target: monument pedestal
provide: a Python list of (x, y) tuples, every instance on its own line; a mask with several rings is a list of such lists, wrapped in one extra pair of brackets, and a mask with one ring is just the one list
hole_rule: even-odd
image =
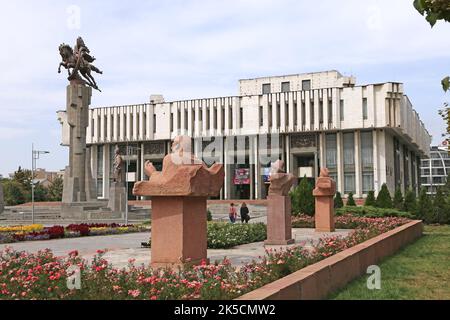
[(335, 232), (334, 211), (334, 200), (333, 196), (316, 196), (315, 201), (315, 228), (316, 232)]
[(152, 221), (151, 244), (151, 266), (155, 268), (164, 267), (182, 266), (186, 264), (200, 264), (202, 260), (207, 260), (207, 222), (206, 218), (207, 202), (207, 197), (189, 196), (152, 196)]
[(120, 184), (116, 183), (118, 182), (113, 182), (110, 189), (108, 207), (111, 211), (115, 213), (119, 213), (123, 215), (126, 210), (127, 201), (126, 200), (127, 195), (127, 191), (125, 187)]
[(334, 196), (336, 192), (336, 184), (334, 180), (329, 177), (328, 169), (322, 167), (320, 176), (317, 180), (316, 187), (313, 191), (313, 195), (315, 198), (315, 228), (316, 232), (335, 232), (334, 211)]
[(267, 209), (267, 240), (265, 240), (265, 245), (284, 245), (291, 244), (295, 242), (292, 238), (291, 206), (291, 200), (289, 196), (277, 195), (269, 195), (267, 198), (268, 202)]

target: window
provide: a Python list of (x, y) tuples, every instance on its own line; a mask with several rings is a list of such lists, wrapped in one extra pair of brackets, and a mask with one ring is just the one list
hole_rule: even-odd
[(367, 120), (368, 118), (368, 111), (367, 102), (367, 98), (363, 98), (362, 105), (363, 120)]
[(337, 139), (336, 134), (327, 134), (326, 137), (326, 165), (329, 170), (335, 170), (337, 167)]
[(259, 109), (259, 126), (262, 127), (263, 125), (263, 106), (260, 106)]
[(341, 99), (340, 102), (340, 121), (344, 121), (344, 100)]
[(173, 128), (174, 116), (173, 111), (170, 115), (170, 132), (173, 132)]
[(362, 177), (362, 192), (367, 193), (374, 190), (374, 184), (373, 161), (373, 139), (371, 130), (366, 132), (361, 132), (360, 136), (361, 142), (361, 155)]
[(319, 104), (319, 124), (323, 124), (323, 101), (320, 101)]
[(312, 127), (314, 124), (314, 101), (310, 101), (310, 123)]
[(262, 87), (262, 92), (263, 94), (267, 94), (271, 93), (271, 85), (270, 83), (268, 84), (263, 84)]
[(344, 167), (355, 170), (354, 169), (354, 146), (355, 148), (354, 141), (354, 134), (355, 133), (352, 132), (348, 133), (344, 133), (343, 136), (344, 154), (343, 152), (344, 158)]
[(225, 109), (222, 105), (221, 107), (221, 130), (224, 130), (225, 128)]
[(366, 194), (370, 191), (373, 191), (374, 187), (373, 177), (373, 173), (365, 172), (363, 172), (362, 177), (362, 191), (365, 195)]
[(213, 125), (214, 129), (217, 129), (217, 107), (214, 107), (213, 110)]
[(188, 108), (185, 108), (184, 111), (184, 129), (187, 130), (188, 128)]
[(311, 90), (311, 80), (302, 80), (302, 90), (304, 91)]
[(302, 122), (302, 126), (305, 126), (306, 122), (306, 110), (305, 103), (303, 100), (301, 103), (301, 114)]
[(297, 101), (294, 101), (293, 110), (293, 125), (296, 126), (298, 125), (297, 114), (298, 110), (296, 109), (298, 109), (297, 105)]
[(269, 128), (273, 127), (272, 126), (272, 105), (270, 102), (268, 106), (269, 109), (268, 114), (268, 118)]
[(276, 126), (279, 127), (280, 125), (281, 108), (281, 107), (279, 102), (277, 102), (276, 118)]
[(281, 92), (289, 92), (290, 90), (290, 82), (282, 82), (281, 87)]
[[(180, 130), (181, 128), (181, 112), (179, 108), (177, 111), (177, 130)], [(153, 127), (155, 128), (154, 123), (155, 125), (155, 120), (153, 123)]]
[(243, 116), (244, 116), (243, 112), (243, 108), (241, 106), (240, 109), (240, 115), (239, 119), (240, 123), (240, 128), (243, 128)]
[(232, 122), (233, 116), (232, 114), (233, 110), (232, 106), (229, 106), (228, 109), (229, 109), (228, 118), (228, 128), (231, 129), (232, 129)]
[(104, 150), (102, 145), (97, 146), (97, 196), (99, 197), (103, 197), (103, 162), (104, 156), (103, 154)]
[(154, 114), (153, 117), (153, 133), (156, 133), (156, 114)]
[(130, 134), (129, 139), (133, 139), (133, 130), (134, 128), (133, 123), (134, 125), (133, 121), (134, 123), (133, 119), (134, 119), (132, 112), (129, 117), (130, 121), (129, 119), (130, 123)]
[(355, 194), (355, 174), (353, 173), (345, 173), (344, 176), (344, 193), (349, 194), (347, 193), (353, 192), (351, 193)]
[(333, 121), (332, 103), (332, 100), (328, 100), (327, 105), (328, 119), (328, 123), (330, 123), (330, 125)]
[(210, 130), (210, 109), (211, 108), (207, 107), (206, 112), (206, 130)]

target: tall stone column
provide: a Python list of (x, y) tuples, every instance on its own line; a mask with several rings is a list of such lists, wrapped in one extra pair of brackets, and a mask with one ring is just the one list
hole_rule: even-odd
[(63, 200), (63, 204), (67, 204), (90, 201), (96, 200), (95, 188), (90, 165), (90, 153), (86, 146), (86, 131), (89, 121), (89, 106), (91, 101), (92, 89), (73, 79), (67, 87), (67, 121), (70, 128), (69, 133), (70, 146), (69, 147), (69, 164), (66, 168), (64, 180)]

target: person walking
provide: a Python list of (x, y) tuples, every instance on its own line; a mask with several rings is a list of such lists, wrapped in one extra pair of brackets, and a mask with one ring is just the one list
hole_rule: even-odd
[(236, 221), (237, 214), (236, 207), (235, 208), (234, 203), (232, 203), (230, 204), (229, 213), (229, 218), (231, 223), (235, 223)]
[(249, 210), (245, 202), (243, 202), (240, 209), (241, 222), (244, 223), (248, 223), (249, 219), (250, 221)]

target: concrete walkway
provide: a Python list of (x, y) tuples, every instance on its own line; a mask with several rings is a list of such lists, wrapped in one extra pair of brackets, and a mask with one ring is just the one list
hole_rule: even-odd
[[(103, 257), (115, 267), (120, 268), (127, 267), (129, 259), (135, 259), (135, 264), (139, 265), (143, 264), (147, 266), (151, 258), (150, 248), (141, 248), (141, 242), (147, 242), (150, 237), (150, 232), (117, 235), (99, 236), (39, 241), (31, 241), (0, 245), (0, 250), (3, 250), (7, 246), (19, 251), (36, 252), (47, 248), (51, 249), (56, 256), (66, 256), (71, 250), (78, 250), (79, 254), (89, 261), (95, 255), (97, 250), (108, 250)], [(231, 249), (208, 249), (208, 256), (211, 262), (223, 260), (225, 257), (231, 260), (232, 264), (238, 266), (256, 260), (261, 256), (265, 256), (265, 248), (284, 248), (287, 246), (265, 246), (263, 242), (257, 242), (238, 246)], [(301, 229), (293, 229), (293, 236), (295, 240), (295, 244), (289, 246), (301, 245), (307, 247), (318, 242), (320, 238), (332, 235), (346, 236), (352, 230), (338, 230), (333, 233), (317, 233), (312, 229), (303, 228)]]

